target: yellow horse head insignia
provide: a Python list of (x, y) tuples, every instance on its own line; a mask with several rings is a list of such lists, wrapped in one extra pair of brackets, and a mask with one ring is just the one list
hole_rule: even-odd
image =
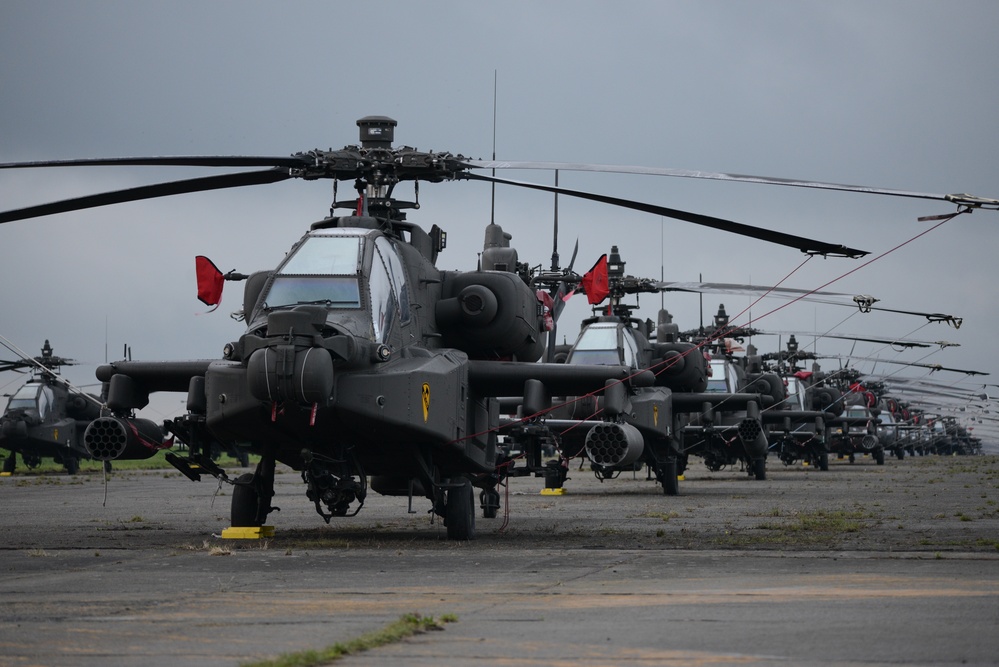
[(430, 397), (430, 385), (427, 383), (423, 383), (422, 388), (422, 409), (424, 422), (426, 423), (429, 417)]

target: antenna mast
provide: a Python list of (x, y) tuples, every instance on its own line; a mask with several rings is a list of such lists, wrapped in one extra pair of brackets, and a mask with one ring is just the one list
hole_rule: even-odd
[[(493, 112), (492, 158), (494, 163), (496, 159), (496, 130), (497, 108), (497, 70), (494, 70), (494, 89)], [(491, 184), (491, 210), (490, 223), (495, 225), (495, 198), (496, 184), (495, 181)], [(496, 174), (494, 167), (490, 172), (494, 179)]]

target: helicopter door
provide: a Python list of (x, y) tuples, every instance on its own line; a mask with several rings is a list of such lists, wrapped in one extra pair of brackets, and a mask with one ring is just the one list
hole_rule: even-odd
[(395, 249), (387, 238), (380, 236), (375, 239), (369, 282), (371, 298), (371, 311), (375, 341), (388, 344), (393, 327), (398, 323), (407, 323), (410, 319), (410, 307), (404, 269)]

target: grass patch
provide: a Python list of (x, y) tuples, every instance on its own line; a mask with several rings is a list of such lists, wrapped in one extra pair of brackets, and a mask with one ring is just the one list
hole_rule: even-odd
[[(165, 453), (173, 450), (161, 450), (148, 459), (138, 460), (116, 460), (111, 462), (112, 472), (138, 470), (153, 470), (166, 469), (172, 471), (176, 469), (165, 460)], [(19, 455), (14, 476), (37, 474), (65, 473), (65, 467), (51, 459), (43, 459), (39, 466), (29, 470), (24, 464)], [(79, 469), (81, 473), (101, 473), (103, 469), (103, 462), (95, 460), (81, 460)], [(216, 462), (222, 468), (228, 469), (240, 467), (238, 460), (224, 453)], [(245, 470), (253, 470), (260, 457), (256, 455), (250, 454), (250, 467)], [(186, 455), (186, 451), (177, 453)], [(6, 455), (6, 450), (0, 450)]]
[(339, 642), (319, 651), (313, 650), (289, 653), (270, 660), (243, 663), (243, 667), (310, 667), (327, 664), (345, 657), (404, 640), (409, 637), (429, 631), (444, 630), (444, 624), (457, 621), (457, 617), (452, 614), (443, 615), (438, 619), (418, 614), (407, 614), (380, 630), (374, 631), (343, 643)]
[[(812, 512), (787, 512), (787, 519), (780, 521), (767, 521), (756, 525), (753, 529), (768, 532), (763, 534), (730, 533), (716, 541), (729, 545), (743, 547), (773, 545), (783, 547), (829, 545), (833, 544), (846, 534), (859, 532), (868, 526), (863, 520), (872, 517), (869, 513), (862, 511), (833, 510), (829, 511), (820, 510)], [(784, 517), (785, 512), (774, 512), (773, 517)]]

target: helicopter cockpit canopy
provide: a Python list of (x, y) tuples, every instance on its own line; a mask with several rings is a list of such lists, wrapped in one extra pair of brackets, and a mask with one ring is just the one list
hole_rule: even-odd
[(7, 412), (18, 409), (29, 411), (37, 411), (39, 418), (43, 420), (47, 418), (54, 401), (54, 395), (52, 389), (46, 385), (33, 382), (29, 382), (18, 389), (8, 401)]
[(257, 316), (273, 310), (308, 304), (324, 306), (330, 311), (330, 320), (347, 333), (381, 343), (387, 343), (394, 326), (409, 321), (411, 316), (409, 294), (404, 267), (391, 240), (377, 230), (329, 229), (309, 233), (275, 272), (257, 303)]
[(738, 391), (736, 378), (730, 362), (723, 358), (712, 358), (709, 363), (709, 374), (706, 392), (735, 393)]
[(787, 397), (787, 404), (792, 405), (794, 410), (805, 410), (805, 399), (806, 390), (804, 386), (797, 377), (792, 376), (785, 378)]
[(306, 304), (324, 304), (331, 308), (357, 309), (362, 305), (358, 280), (361, 260), (361, 236), (313, 235), (302, 243), (279, 269), (263, 297), (266, 308), (278, 308)]
[(589, 365), (622, 365), (637, 369), (638, 351), (633, 337), (623, 330), (625, 325), (613, 322), (598, 322), (589, 324), (582, 330), (573, 347), (567, 363)]

